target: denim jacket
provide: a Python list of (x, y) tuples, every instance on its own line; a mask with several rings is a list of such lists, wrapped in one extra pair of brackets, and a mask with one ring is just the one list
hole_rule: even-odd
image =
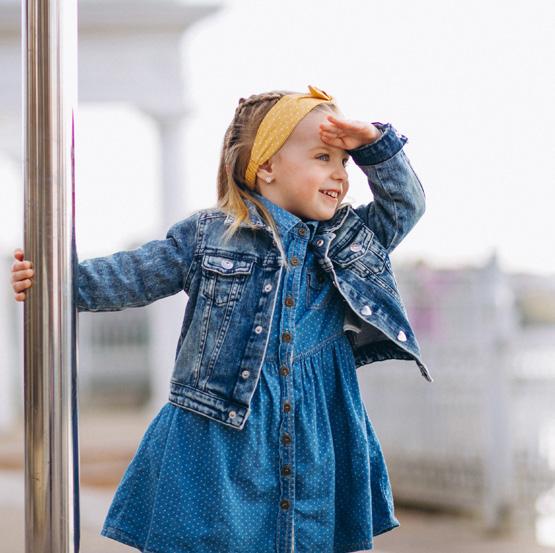
[[(172, 226), (164, 239), (150, 241), (138, 248), (76, 263), (74, 295), (78, 311), (116, 311), (145, 305), (184, 290), (188, 297), (170, 383), (169, 401), (238, 430), (243, 429), (250, 412), (250, 403), (257, 385), (270, 333), (269, 323), (272, 319), (284, 267), (273, 231), (261, 218), (255, 205), (247, 199), (252, 225), (244, 222), (226, 245), (220, 239), (234, 217), (216, 207), (199, 210)], [(425, 192), (403, 149), (408, 139), (388, 123), (374, 122), (383, 134), (376, 142), (348, 151), (352, 158), (367, 176), (374, 200), (355, 208), (349, 204), (340, 205), (332, 218), (319, 223), (311, 241), (318, 264), (329, 277), (347, 303), (344, 327), (352, 346), (357, 367), (381, 360), (394, 359), (414, 360), (427, 382), (434, 382), (421, 358), (421, 352), (397, 286), (389, 256), (425, 211)], [(308, 226), (301, 221), (298, 230), (300, 234), (308, 233)]]

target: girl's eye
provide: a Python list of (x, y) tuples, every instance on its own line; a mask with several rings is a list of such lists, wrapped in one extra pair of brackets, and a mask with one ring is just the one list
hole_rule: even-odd
[[(323, 153), (325, 154), (320, 154), (315, 157), (318, 159), (325, 157), (329, 159), (329, 154), (327, 154)], [(344, 167), (347, 166), (350, 159), (351, 158), (344, 158), (343, 161), (343, 165)]]

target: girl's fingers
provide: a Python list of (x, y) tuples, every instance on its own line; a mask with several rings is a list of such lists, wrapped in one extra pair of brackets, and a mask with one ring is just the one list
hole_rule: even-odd
[(345, 124), (337, 124), (334, 122), (330, 123), (322, 123), (320, 128), (338, 130), (342, 130), (346, 128), (349, 128), (349, 126)]
[(342, 119), (338, 119), (333, 116), (328, 116), (328, 120), (332, 121), (332, 124), (341, 127), (346, 130), (356, 131), (360, 131), (362, 129), (366, 126), (363, 122), (355, 120)]
[(34, 275), (34, 271), (31, 269), (24, 269), (26, 270), (22, 270), (13, 272), (12, 277), (12, 282), (15, 282), (32, 277)]
[(13, 288), (15, 292), (20, 292), (32, 286), (32, 284), (31, 280), (27, 279), (28, 280), (24, 280), (17, 282), (13, 283)]
[(345, 134), (346, 131), (344, 129), (340, 129), (336, 127), (325, 127), (320, 129), (320, 132), (324, 133), (337, 134)]
[(342, 140), (337, 138), (333, 138), (335, 139), (325, 139), (325, 143), (326, 142), (330, 145), (335, 147), (342, 148), (344, 144)]
[(337, 134), (333, 135), (329, 134), (324, 134), (322, 135), (321, 136), (321, 140), (324, 141), (329, 142), (333, 144), (341, 144), (343, 143), (343, 139), (345, 135), (341, 134), (341, 135)]
[(12, 272), (14, 272), (32, 268), (32, 263), (29, 261), (17, 261), (12, 264)]
[(322, 137), (331, 138), (335, 138), (341, 135), (339, 134), (341, 133), (334, 133), (323, 131), (321, 134)]
[(26, 300), (26, 294), (24, 291), (32, 286), (32, 282), (31, 277), (35, 274), (32, 268), (32, 264), (29, 260), (24, 260), (24, 253), (22, 249), (18, 248), (14, 250), (14, 258), (17, 260), (12, 263), (12, 286), (15, 293), (15, 300), (20, 302)]
[(341, 130), (336, 127), (334, 127), (330, 125), (323, 125), (320, 127), (320, 131), (323, 132), (338, 132)]
[(335, 125), (346, 127), (348, 127), (352, 126), (355, 122), (345, 119), (339, 119), (333, 116), (328, 116), (327, 118), (328, 120), (333, 122), (334, 126)]

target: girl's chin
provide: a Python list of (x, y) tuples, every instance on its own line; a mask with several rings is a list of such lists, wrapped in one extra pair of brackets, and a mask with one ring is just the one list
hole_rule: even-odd
[(310, 211), (299, 212), (295, 213), (298, 217), (304, 220), (319, 220), (323, 221), (332, 218), (336, 211), (337, 210), (338, 202), (333, 203), (325, 200), (325, 203), (320, 202), (316, 205), (314, 205)]
[(330, 219), (334, 216), (335, 212), (335, 209), (331, 210), (319, 210), (313, 215), (308, 215), (303, 218), (306, 220), (310, 220), (325, 221)]

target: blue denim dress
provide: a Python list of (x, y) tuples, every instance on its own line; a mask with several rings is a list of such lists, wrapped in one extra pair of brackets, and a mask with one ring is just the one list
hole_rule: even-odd
[(343, 329), (345, 301), (316, 263), (308, 243), (319, 222), (301, 219), (258, 194), (275, 219), (290, 265), (284, 270), (261, 375), (251, 403), (251, 413), (243, 430), (239, 431), (172, 404), (165, 404), (150, 424), (116, 492), (100, 534), (149, 553), (342, 553), (373, 549), (373, 537), (401, 525), (394, 515), (393, 497), (383, 453), (361, 398), (352, 349)]

